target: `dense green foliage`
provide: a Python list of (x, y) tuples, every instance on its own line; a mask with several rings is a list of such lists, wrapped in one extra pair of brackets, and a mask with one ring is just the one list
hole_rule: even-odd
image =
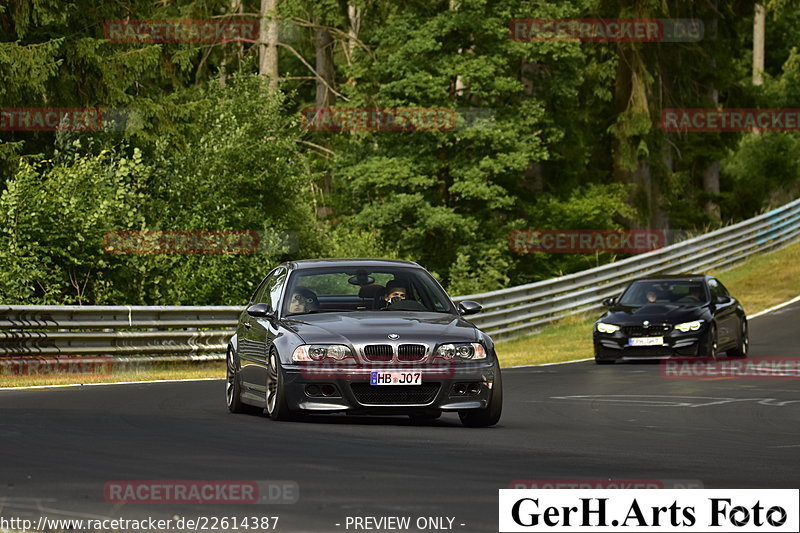
[[(798, 196), (800, 135), (793, 133), (666, 133), (658, 127), (662, 108), (800, 107), (800, 12), (791, 1), (771, 0), (767, 5), (767, 60), (764, 86), (751, 85), (753, 2), (743, 1), (586, 0), (551, 2), (512, 0), (445, 0), (398, 2), (379, 0), (278, 0), (280, 85), (274, 91), (258, 73), (258, 46), (252, 43), (119, 43), (104, 39), (104, 23), (119, 19), (254, 19), (262, 3), (254, 1), (210, 0), (116, 0), (0, 0), (0, 108), (98, 107), (109, 121), (101, 132), (0, 130), (0, 296), (5, 303), (234, 304), (242, 302), (272, 265), (287, 258), (371, 256), (412, 259), (431, 269), (454, 294), (473, 293), (550, 277), (615, 259), (608, 254), (517, 254), (508, 249), (508, 232), (517, 229), (599, 229), (652, 228), (693, 231), (741, 219)], [(509, 38), (509, 20), (520, 18), (600, 18), (700, 18), (706, 27), (703, 41), (680, 43), (519, 42)], [(329, 59), (326, 103), (340, 107), (420, 107), (453, 110), (458, 126), (444, 131), (309, 131), (298, 112), (319, 102), (324, 58)], [(109, 231), (252, 230), (264, 238), (256, 254), (116, 254), (103, 249)], [(705, 184), (703, 175), (718, 167), (719, 192)]]

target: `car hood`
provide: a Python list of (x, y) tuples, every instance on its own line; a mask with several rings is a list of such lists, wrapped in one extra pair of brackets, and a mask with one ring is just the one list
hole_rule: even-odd
[(618, 325), (639, 325), (645, 320), (655, 323), (677, 324), (679, 323), (707, 318), (710, 313), (709, 304), (699, 305), (671, 304), (662, 304), (658, 303), (641, 306), (628, 306), (618, 305), (612, 308), (604, 315), (599, 320)]
[[(376, 312), (362, 311), (349, 313), (325, 313), (295, 316), (284, 319), (284, 326), (299, 335), (305, 343), (339, 343), (352, 344), (398, 342), (422, 342), (432, 345), (442, 342), (476, 342), (479, 336), (473, 325), (459, 316), (441, 313), (382, 311)], [(399, 339), (388, 339), (389, 334), (399, 334)]]

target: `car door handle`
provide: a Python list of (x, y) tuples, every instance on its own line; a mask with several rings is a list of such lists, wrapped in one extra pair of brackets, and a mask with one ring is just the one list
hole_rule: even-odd
[(250, 322), (245, 322), (244, 324), (245, 328), (250, 329), (251, 327), (251, 326)]

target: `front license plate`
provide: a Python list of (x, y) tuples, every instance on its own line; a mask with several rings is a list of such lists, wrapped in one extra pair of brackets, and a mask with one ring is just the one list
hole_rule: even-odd
[(659, 346), (663, 345), (663, 337), (641, 337), (639, 338), (629, 338), (628, 345), (631, 346)]
[(370, 385), (420, 385), (422, 382), (422, 374), (419, 372), (384, 372), (372, 371), (370, 378)]

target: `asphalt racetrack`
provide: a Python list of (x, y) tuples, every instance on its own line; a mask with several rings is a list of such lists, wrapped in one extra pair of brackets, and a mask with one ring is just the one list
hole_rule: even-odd
[[(508, 488), (512, 480), (595, 480), (599, 479), (684, 480), (712, 488), (797, 488), (800, 484), (800, 381), (783, 379), (737, 380), (728, 379), (666, 380), (659, 364), (622, 364), (605, 366), (582, 362), (504, 371), (505, 401), (502, 422), (495, 428), (463, 429), (456, 415), (449, 414), (434, 422), (415, 426), (405, 418), (329, 417), (303, 422), (275, 423), (261, 416), (228, 414), (224, 400), (224, 380), (212, 381), (0, 391), (0, 451), (2, 459), (0, 486), (0, 517), (70, 517), (279, 516), (278, 531), (347, 531), (347, 517), (410, 516), (413, 524), (418, 517), (448, 517), (442, 523), (456, 531), (489, 532), (498, 530), (498, 488)], [(110, 504), (104, 498), (104, 485), (111, 480), (290, 480), (299, 486), (299, 500), (294, 504), (234, 505)], [(751, 320), (751, 357), (797, 357), (800, 302)]]

